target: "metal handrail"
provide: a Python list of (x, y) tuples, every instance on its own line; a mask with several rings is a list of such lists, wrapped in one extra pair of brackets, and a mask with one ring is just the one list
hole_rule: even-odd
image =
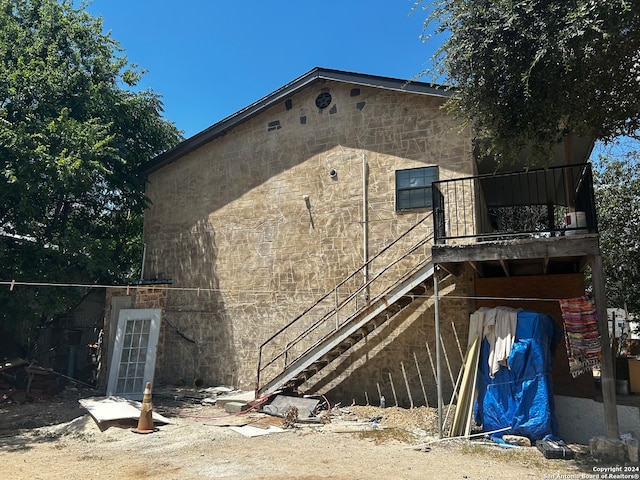
[[(433, 183), (433, 194), (435, 243), (445, 243), (451, 239), (459, 243), (489, 239), (506, 239), (521, 236), (555, 236), (578, 233), (598, 233), (591, 165), (585, 163), (515, 172), (498, 173), (443, 180)], [(568, 225), (565, 220), (572, 212), (580, 212), (581, 217), (574, 213), (576, 219), (580, 218), (581, 224)]]
[[(322, 296), (289, 323), (278, 330), (260, 345), (259, 349), (256, 384), (256, 392), (260, 391), (262, 371), (284, 357), (284, 369), (288, 364), (288, 355), (292, 348), (308, 337), (319, 328), (327, 324), (334, 316), (336, 321), (335, 328), (304, 350), (307, 351), (361, 312), (378, 299), (390, 288), (397, 285), (398, 281), (393, 282), (377, 296), (373, 300), (368, 298), (364, 305), (356, 308), (340, 322), (339, 313), (360, 296), (364, 292), (368, 292), (372, 284), (378, 280), (396, 265), (433, 239), (432, 231), (421, 237), (420, 241), (403, 250), (402, 254), (395, 258), (366, 282), (358, 287), (343, 300), (339, 301), (338, 290), (363, 272), (364, 268), (370, 268), (375, 261), (380, 259), (393, 247), (406, 238), (420, 226), (425, 225), (431, 230), (431, 226), (427, 221), (432, 217), (430, 213), (381, 250), (367, 262), (357, 269)], [(284, 335), (315, 311), (321, 304), (331, 296), (335, 296), (335, 305), (305, 328), (286, 344), (281, 351), (268, 360), (263, 360), (265, 347)], [(410, 274), (405, 272), (401, 277), (404, 278)]]

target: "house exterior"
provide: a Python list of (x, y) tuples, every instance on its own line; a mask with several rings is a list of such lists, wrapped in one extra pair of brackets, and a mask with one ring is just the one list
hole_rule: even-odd
[[(157, 306), (163, 313), (156, 358), (155, 383), (231, 385), (265, 394), (287, 387), (329, 395), (332, 401), (377, 403), (384, 397), (387, 405), (432, 405), (452, 395), (467, 346), (469, 315), (481, 306), (506, 304), (543, 311), (562, 324), (557, 299), (584, 295), (584, 261), (599, 252), (591, 192), (577, 194), (591, 183), (586, 163), (591, 143), (577, 140), (571, 153), (575, 167), (501, 175), (491, 174), (493, 166), (477, 164), (473, 155), (473, 136), (441, 108), (451, 91), (425, 83), (316, 68), (262, 99), (214, 125), (146, 164), (148, 207), (145, 217), (144, 299), (161, 288)], [(554, 363), (554, 381), (564, 394), (593, 395), (593, 380), (570, 378), (565, 356)], [(525, 228), (504, 230), (505, 220), (495, 208), (534, 207), (525, 216), (543, 217)], [(567, 232), (563, 214), (572, 215), (577, 203), (589, 221), (585, 229)], [(544, 180), (549, 186), (532, 197), (526, 185), (539, 185)], [(135, 290), (111, 294), (126, 304)]]
[[(471, 134), (461, 129), (441, 107), (450, 94), (446, 89), (428, 84), (317, 68), (148, 163), (145, 169), (150, 206), (145, 215), (145, 279), (171, 279), (163, 315), (177, 329), (163, 327), (158, 348), (156, 382), (226, 384), (255, 389), (257, 356), (260, 344), (404, 232), (431, 213), (430, 181), (474, 175)], [(332, 379), (331, 387), (338, 396), (376, 401), (381, 394), (402, 404), (425, 401), (419, 378), (422, 374), (427, 397), (436, 393), (428, 355), (435, 353), (432, 302), (427, 299), (394, 320), (399, 327), (379, 338), (367, 336), (365, 350), (348, 356), (341, 379)], [(449, 320), (445, 346), (450, 355), (450, 366), (454, 376), (462, 360), (456, 340), (466, 336), (467, 301), (457, 300), (446, 305)], [(426, 220), (420, 237), (432, 232), (432, 219)], [(463, 295), (465, 284), (450, 286)], [(176, 329), (196, 342), (192, 344), (176, 333)], [(370, 275), (382, 266), (372, 264)]]

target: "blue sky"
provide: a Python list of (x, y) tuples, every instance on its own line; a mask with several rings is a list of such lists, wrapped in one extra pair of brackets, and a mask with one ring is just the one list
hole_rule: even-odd
[(407, 79), (414, 78), (426, 69), (437, 44), (433, 41), (424, 44), (420, 38), (426, 14), (420, 9), (411, 14), (415, 0), (324, 0), (273, 1), (171, 0), (93, 0), (87, 10), (94, 16), (103, 16), (104, 27), (126, 52), (129, 60), (148, 71), (140, 85), (162, 95), (165, 107), (165, 117), (182, 130), (187, 138), (245, 107), (317, 66), (355, 72)]

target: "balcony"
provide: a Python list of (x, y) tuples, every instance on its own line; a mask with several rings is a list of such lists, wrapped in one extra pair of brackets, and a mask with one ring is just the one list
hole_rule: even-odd
[(497, 174), (493, 174), (433, 182), (434, 224), (434, 243), (439, 244), (454, 244), (527, 238), (544, 238), (597, 232), (597, 224), (591, 166), (587, 163), (567, 166)]
[(591, 165), (587, 164), (569, 166), (487, 175), (441, 181), (433, 183), (434, 209), (434, 245), (432, 249), (433, 261), (449, 272), (458, 275), (463, 264), (471, 265), (479, 277), (534, 275), (582, 272), (593, 255), (599, 255), (598, 234)]

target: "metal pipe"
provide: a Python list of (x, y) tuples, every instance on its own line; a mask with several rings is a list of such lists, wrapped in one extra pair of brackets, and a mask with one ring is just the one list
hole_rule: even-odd
[(363, 271), (363, 283), (365, 286), (365, 300), (368, 304), (369, 298), (369, 288), (368, 284), (369, 272), (368, 238), (368, 199), (367, 176), (367, 164), (364, 151), (362, 154), (362, 185), (363, 233), (363, 260), (364, 264)]
[(443, 408), (442, 389), (441, 360), (440, 331), (439, 303), (438, 280), (438, 267), (437, 263), (434, 267), (434, 272), (433, 276), (434, 282), (434, 308), (436, 345), (436, 366), (437, 386), (438, 408), (438, 428), (439, 438), (443, 438), (443, 431), (442, 412)]
[(147, 249), (146, 243), (143, 243), (143, 248), (142, 257), (141, 268), (140, 279), (141, 281), (144, 280), (144, 266), (146, 258), (146, 247)]

